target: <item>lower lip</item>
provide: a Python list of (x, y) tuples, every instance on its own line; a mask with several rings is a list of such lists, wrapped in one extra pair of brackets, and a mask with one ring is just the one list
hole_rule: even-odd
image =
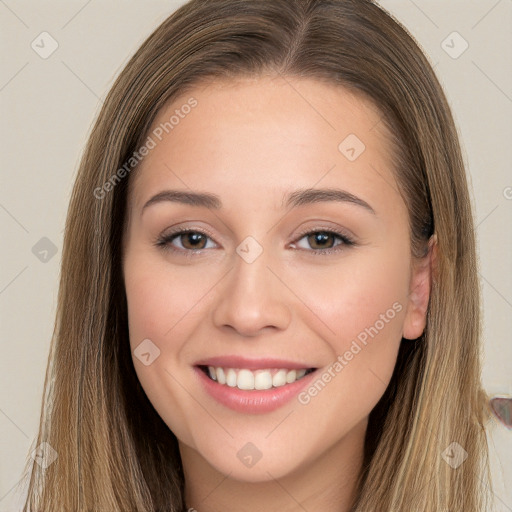
[(199, 368), (194, 368), (202, 385), (207, 393), (219, 403), (237, 412), (254, 414), (271, 412), (278, 409), (291, 400), (294, 396), (298, 395), (302, 388), (309, 384), (316, 373), (315, 371), (290, 384), (275, 388), (271, 388), (267, 390), (241, 390), (238, 388), (220, 384), (210, 378)]

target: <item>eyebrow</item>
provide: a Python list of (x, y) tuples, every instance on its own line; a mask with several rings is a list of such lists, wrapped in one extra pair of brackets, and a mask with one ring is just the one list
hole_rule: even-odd
[[(283, 197), (282, 208), (291, 208), (319, 202), (337, 202), (348, 203), (360, 206), (375, 215), (375, 210), (364, 200), (344, 190), (331, 188), (319, 189), (308, 188), (310, 189), (300, 189), (288, 194)], [(152, 205), (163, 202), (173, 202), (211, 209), (219, 210), (222, 206), (222, 202), (219, 196), (209, 193), (202, 193), (189, 191), (171, 190), (164, 190), (149, 199), (142, 207), (141, 216), (145, 209)]]
[(307, 189), (302, 189), (294, 191), (284, 198), (283, 203), (284, 208), (295, 207), (318, 202), (329, 202), (333, 201), (338, 202), (344, 202), (357, 205), (376, 215), (375, 210), (364, 200), (344, 190), (330, 188), (322, 189), (316, 189), (311, 188)]

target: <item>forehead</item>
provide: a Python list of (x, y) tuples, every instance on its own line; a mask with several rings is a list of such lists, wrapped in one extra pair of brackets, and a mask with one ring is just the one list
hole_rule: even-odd
[(166, 182), (181, 188), (193, 187), (214, 188), (221, 193), (227, 186), (238, 187), (289, 189), (295, 180), (308, 188), (321, 180), (324, 186), (340, 185), (340, 179), (352, 184), (376, 180), (393, 182), (391, 147), (387, 130), (380, 111), (371, 101), (338, 85), (312, 79), (285, 77), (259, 77), (205, 82), (178, 96), (161, 109), (153, 122), (148, 135), (154, 141), (154, 147), (141, 163), (130, 180), (136, 207), (140, 207), (147, 194), (154, 192)]

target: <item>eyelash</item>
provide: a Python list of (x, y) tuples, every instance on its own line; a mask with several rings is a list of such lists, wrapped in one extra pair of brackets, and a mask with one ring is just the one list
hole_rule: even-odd
[[(164, 236), (158, 237), (154, 245), (166, 251), (170, 251), (176, 253), (180, 253), (188, 257), (192, 257), (206, 249), (200, 249), (196, 250), (175, 248), (170, 243), (183, 234), (198, 233), (212, 239), (212, 235), (205, 231), (198, 229), (181, 229), (170, 233)], [(311, 230), (301, 233), (294, 243), (298, 242), (308, 235), (320, 233), (325, 233), (333, 235), (343, 243), (338, 244), (331, 248), (325, 249), (298, 249), (309, 252), (315, 255), (330, 255), (339, 252), (345, 248), (357, 245), (352, 239), (345, 234), (340, 233), (330, 229), (318, 229), (316, 230)]]

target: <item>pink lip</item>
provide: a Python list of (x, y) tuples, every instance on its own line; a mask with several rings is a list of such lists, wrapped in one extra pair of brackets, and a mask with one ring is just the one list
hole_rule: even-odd
[[(222, 385), (208, 377), (200, 367), (196, 366), (194, 370), (204, 390), (209, 395), (221, 404), (237, 412), (241, 413), (258, 414), (272, 412), (286, 404), (306, 386), (311, 382), (312, 378), (316, 376), (316, 372), (313, 372), (292, 383), (279, 387), (266, 390), (241, 390), (236, 387), (233, 388), (226, 385)], [(282, 365), (282, 361), (277, 366), (272, 364), (269, 366), (258, 366), (258, 368), (291, 368), (290, 366)], [(253, 369), (246, 366), (241, 365), (242, 368)], [(295, 366), (295, 368), (304, 368), (304, 366)], [(226, 364), (225, 367), (231, 367)]]
[(195, 366), (208, 366), (228, 368), (240, 368), (252, 370), (277, 368), (280, 369), (305, 369), (314, 368), (314, 366), (302, 363), (284, 360), (270, 358), (250, 359), (239, 356), (221, 356), (219, 357), (214, 357), (202, 360), (195, 363)]

